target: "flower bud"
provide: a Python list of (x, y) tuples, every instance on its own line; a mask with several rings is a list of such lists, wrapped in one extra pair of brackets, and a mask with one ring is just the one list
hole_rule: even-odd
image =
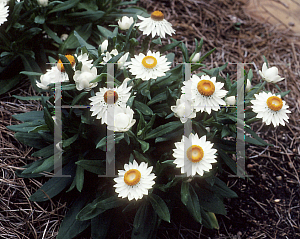
[(133, 17), (128, 18), (127, 16), (123, 16), (122, 19), (119, 20), (118, 23), (120, 29), (123, 30), (128, 30), (133, 23), (134, 22)]
[(235, 96), (230, 96), (226, 98), (225, 101), (227, 105), (235, 105), (236, 103), (236, 101)]
[(266, 82), (276, 83), (284, 79), (285, 78), (281, 78), (278, 74), (278, 68), (274, 66), (275, 67), (268, 68), (266, 63), (264, 63), (262, 67), (262, 71), (259, 70), (259, 73), (263, 80), (268, 81)]
[(63, 42), (64, 41), (68, 38), (68, 34), (65, 34), (65, 33), (61, 35), (60, 38)]
[(191, 62), (194, 63), (199, 62), (200, 58), (200, 53), (196, 53), (192, 59)]
[(247, 94), (250, 90), (251, 90), (252, 86), (250, 81), (251, 80), (247, 79), (247, 82), (245, 90)]
[(103, 53), (107, 50), (108, 44), (108, 40), (104, 40), (100, 46), (101, 48), (101, 52)]
[(38, 4), (43, 7), (49, 6), (48, 5), (48, 0), (37, 0)]

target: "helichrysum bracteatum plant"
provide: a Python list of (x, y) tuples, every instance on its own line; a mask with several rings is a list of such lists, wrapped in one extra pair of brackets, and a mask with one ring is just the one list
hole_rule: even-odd
[[(118, 228), (123, 230), (121, 221), (133, 222), (132, 238), (155, 238), (157, 229), (162, 221), (171, 222), (174, 210), (189, 216), (206, 227), (213, 229), (219, 228), (216, 214), (227, 214), (222, 199), (238, 196), (218, 177), (227, 166), (236, 175), (238, 166), (231, 156), (236, 152), (237, 122), (237, 107), (227, 107), (236, 104), (237, 82), (230, 80), (229, 74), (225, 80), (219, 74), (227, 65), (208, 70), (202, 62), (214, 49), (200, 56), (203, 40), (196, 41), (196, 51), (189, 55), (184, 44), (171, 38), (172, 43), (163, 45), (160, 39), (172, 36), (175, 32), (170, 23), (165, 20), (162, 12), (156, 11), (149, 16), (134, 18), (122, 18), (113, 31), (103, 30), (107, 39), (99, 46), (90, 45), (75, 31), (73, 33), (80, 45), (75, 52), (65, 55), (59, 55), (59, 61), (54, 63), (51, 57), (48, 61), (53, 63), (37, 81), (37, 86), (45, 92), (38, 97), (43, 107), (43, 111), (30, 112), (13, 116), (25, 123), (8, 127), (16, 132), (15, 137), (20, 141), (37, 149), (32, 155), (40, 158), (17, 173), (22, 177), (39, 177), (54, 170), (54, 144), (53, 133), (60, 121), (57, 117), (57, 112), (61, 109), (62, 146), (62, 155), (63, 174), (72, 177), (53, 177), (31, 196), (30, 200), (41, 202), (62, 193), (76, 196), (60, 228), (58, 238), (72, 238), (90, 226), (93, 238), (117, 238)], [(267, 67), (267, 61), (263, 66), (261, 74), (263, 81), (252, 87), (251, 83), (253, 76), (252, 71), (244, 72), (242, 80), (245, 84), (245, 115), (245, 141), (259, 145), (268, 145), (251, 130), (249, 124), (261, 118), (267, 125), (271, 123), (276, 126), (288, 120), (286, 103), (281, 99), (289, 92), (281, 92), (277, 94), (267, 93), (264, 89), (265, 83), (281, 80), (276, 69)], [(107, 155), (112, 149), (106, 132), (114, 132), (116, 175), (103, 177), (107, 172)], [(55, 85), (61, 83), (62, 108), (55, 108)], [(180, 47), (184, 64), (174, 62), (174, 53), (169, 53), (176, 47)], [(187, 124), (191, 124), (191, 131), (187, 134), (184, 129)], [(188, 74), (187, 68), (192, 61), (191, 70)], [(115, 83), (109, 86), (109, 78)], [(109, 114), (113, 111), (113, 117)]]
[[(105, 36), (103, 25), (107, 25), (113, 23), (125, 14), (132, 16), (137, 13), (142, 14), (143, 10), (136, 7), (125, 8), (121, 6), (128, 6), (136, 3), (136, 1), (106, 0), (63, 0), (59, 1), (49, 0), (0, 0), (0, 94), (3, 94), (15, 86), (20, 82), (30, 78), (32, 84), (38, 92), (39, 88), (34, 85), (38, 74), (44, 72), (47, 66), (49, 56), (56, 58), (58, 54), (65, 54), (75, 49), (80, 46), (74, 34), (75, 30), (83, 39), (98, 45), (102, 41), (101, 38)], [(35, 72), (35, 74), (28, 75), (23, 71)], [(24, 74), (19, 74), (22, 70)]]

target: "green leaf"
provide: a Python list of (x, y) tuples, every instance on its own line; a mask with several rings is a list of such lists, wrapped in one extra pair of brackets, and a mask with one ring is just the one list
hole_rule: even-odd
[(91, 235), (93, 239), (101, 239), (106, 238), (109, 227), (113, 218), (114, 214), (109, 211), (107, 211), (91, 219)]
[(237, 172), (237, 165), (235, 161), (231, 158), (228, 156), (226, 152), (219, 148), (216, 149), (218, 149), (218, 153), (227, 166), (232, 170), (232, 172), (236, 174)]
[(24, 96), (26, 97), (22, 96), (13, 95), (14, 98), (21, 100), (28, 100), (26, 101), (33, 100), (39, 100), (40, 101), (41, 100), (41, 96)]
[(136, 109), (137, 109), (142, 113), (145, 115), (153, 115), (153, 112), (147, 105), (140, 102), (136, 100), (134, 102), (134, 107), (136, 107)]
[(99, 25), (97, 25), (97, 27), (103, 37), (106, 38), (106, 39), (115, 37), (115, 34), (109, 30), (104, 27), (103, 27)]
[(153, 97), (147, 104), (147, 105), (151, 105), (158, 102), (166, 100), (167, 98), (166, 92), (164, 92), (166, 91), (162, 92)]
[(45, 20), (45, 17), (41, 15), (39, 15), (35, 17), (34, 22), (38, 24), (44, 24)]
[(52, 10), (48, 12), (48, 14), (60, 11), (68, 10), (68, 9), (72, 8), (80, 2), (80, 0), (68, 0), (70, 1), (63, 2), (55, 6)]
[(143, 152), (144, 153), (149, 150), (149, 143), (146, 142), (142, 140), (138, 139), (137, 139), (141, 146), (141, 148)]
[(245, 141), (251, 143), (262, 146), (274, 146), (271, 144), (269, 144), (266, 142), (256, 134), (253, 130), (248, 127), (244, 127), (245, 131), (250, 134), (253, 138), (248, 137), (250, 136), (245, 136)]
[(75, 90), (76, 89), (76, 85), (74, 84), (65, 84), (67, 85), (62, 85), (61, 88), (62, 91), (67, 90)]
[(200, 56), (199, 63), (200, 63), (210, 55), (217, 49), (215, 48), (214, 48), (208, 52), (201, 57)]
[(56, 238), (57, 239), (72, 239), (85, 230), (91, 223), (90, 221), (80, 221), (76, 220), (76, 216), (79, 212), (84, 206), (87, 202), (89, 198), (89, 196), (85, 194), (81, 193), (75, 200), (68, 212), (65, 216), (60, 226), (58, 234)]
[(226, 215), (226, 212), (225, 207), (222, 201), (221, 200), (215, 193), (200, 186), (198, 186), (196, 191), (198, 196), (200, 205), (206, 210), (214, 213), (219, 214)]
[(133, 224), (133, 228), (132, 232), (131, 239), (136, 239), (155, 238), (155, 234), (157, 229), (157, 215), (147, 201), (144, 201), (136, 213)]
[(195, 45), (197, 46), (195, 52), (197, 52), (197, 53), (201, 51), (203, 44), (203, 39), (202, 37), (198, 46), (197, 42), (198, 43), (196, 38), (195, 37), (195, 42), (196, 44)]
[(177, 41), (171, 38), (174, 42), (170, 44), (163, 46), (165, 47), (160, 48), (160, 53), (165, 53), (163, 52), (168, 51), (174, 48), (180, 44), (181, 43), (182, 43), (181, 41)]
[(80, 100), (82, 98), (90, 92), (83, 91), (85, 92), (82, 92), (78, 95), (72, 100), (72, 104), (70, 105), (76, 105)]
[[(250, 69), (247, 75), (247, 79), (251, 80), (249, 81), (251, 82), (253, 77), (253, 73), (252, 69)], [(247, 83), (247, 82), (246, 81), (246, 83)]]
[(21, 124), (15, 125), (7, 126), (7, 128), (15, 132), (25, 132), (27, 133), (34, 129), (38, 126), (42, 126), (40, 125), (45, 124), (44, 120), (36, 120), (34, 121), (26, 122)]
[(75, 142), (78, 137), (78, 134), (75, 134), (75, 135), (65, 140), (63, 140), (63, 148), (65, 148), (69, 146), (70, 145)]
[(181, 48), (181, 49), (183, 57), (184, 62), (188, 62), (189, 61), (187, 47), (186, 46), (182, 41), (179, 47)]
[(61, 37), (58, 37), (56, 33), (51, 30), (45, 23), (43, 26), (44, 30), (53, 40), (59, 44), (61, 44), (64, 42), (59, 38)]
[(221, 180), (217, 177), (214, 177), (215, 181), (214, 182), (214, 186), (213, 184), (212, 190), (222, 197), (231, 198), (235, 198), (239, 196), (235, 193), (235, 192), (228, 188), (228, 186)]
[(263, 55), (264, 62), (266, 63), (267, 67), (269, 67), (268, 62), (265, 56)]
[[(124, 137), (124, 133), (115, 133), (114, 136), (114, 140), (116, 144), (120, 142), (119, 141), (123, 139)], [(100, 148), (101, 147), (106, 146), (107, 142), (106, 144), (107, 140), (107, 136), (104, 137), (97, 143), (96, 148)]]
[(24, 113), (23, 113), (11, 116), (14, 118), (20, 121), (27, 122), (31, 121), (35, 121), (35, 120), (39, 119), (43, 120), (44, 112), (42, 111), (32, 111)]
[(101, 74), (97, 76), (94, 80), (90, 81), (90, 83), (96, 83), (102, 81), (102, 80), (105, 76), (105, 78), (109, 75), (106, 73), (101, 73)]
[(289, 91), (281, 92), (279, 94), (281, 97), (282, 98), (291, 92), (291, 90), (287, 90)]
[(112, 196), (104, 199), (102, 198), (104, 197), (100, 196), (91, 203), (85, 206), (77, 215), (76, 219), (82, 221), (91, 219), (104, 212), (110, 209), (119, 207), (127, 203), (127, 201), (116, 196)]
[(145, 138), (145, 140), (153, 138), (157, 138), (158, 137), (174, 131), (177, 130), (178, 130), (179, 127), (183, 127), (182, 123), (179, 121), (172, 121), (174, 122), (170, 122), (163, 125), (161, 125), (148, 133)]
[[(42, 72), (39, 66), (35, 60), (35, 59), (30, 56), (31, 55), (25, 54), (20, 54), (20, 56), (22, 60), (25, 70), (25, 71), (32, 72)], [(30, 80), (32, 85), (37, 92), (40, 92), (40, 87), (39, 89), (36, 85), (36, 80), (37, 80), (40, 78), (36, 76), (28, 76), (28, 77)]]
[[(144, 129), (146, 123), (144, 119), (143, 114), (138, 110), (137, 110), (139, 114), (140, 117), (139, 122), (137, 126), (137, 134), (138, 136), (142, 134), (142, 129)], [(143, 140), (143, 135), (141, 137)]]
[(6, 29), (6, 31), (7, 33), (9, 29), (17, 22), (20, 17), (20, 13), (23, 7), (24, 2), (19, 2), (14, 5), (13, 11), (10, 16), (9, 23), (9, 24)]
[(17, 75), (15, 75), (15, 76), (8, 80), (0, 80), (0, 95), (5, 93), (7, 92), (17, 85), (21, 79), (21, 76)]
[(148, 163), (149, 166), (153, 165), (152, 164), (152, 162), (146, 157), (137, 151), (135, 150), (133, 150), (133, 152), (135, 159), (136, 159), (142, 162)]
[(49, 198), (51, 198), (55, 196), (65, 189), (65, 187), (72, 183), (72, 177), (74, 177), (75, 171), (74, 162), (72, 159), (67, 165), (63, 167), (62, 174), (65, 175), (71, 175), (71, 177), (54, 177), (49, 180), (39, 189), (32, 195), (28, 198), (32, 201), (40, 202), (49, 200)]
[(75, 177), (76, 187), (79, 192), (81, 192), (83, 187), (84, 181), (84, 169), (79, 165), (77, 165), (76, 169), (76, 173)]
[(150, 199), (151, 204), (153, 208), (157, 214), (161, 219), (170, 223), (170, 213), (168, 208), (166, 204), (162, 198), (157, 195), (152, 193), (149, 197)]
[(202, 220), (200, 212), (200, 206), (198, 197), (193, 187), (187, 182), (182, 182), (181, 189), (181, 199), (182, 203), (186, 206), (189, 212), (194, 218), (197, 222), (201, 223), (202, 221)]
[(25, 168), (23, 171), (22, 170), (20, 175), (22, 176), (28, 174), (32, 174), (33, 171), (43, 163), (44, 159), (39, 159), (31, 163), (24, 166), (23, 168)]
[(52, 144), (50, 145), (49, 145), (40, 150), (33, 153), (32, 156), (35, 157), (42, 157), (47, 158), (54, 154), (54, 145)]
[(104, 174), (106, 169), (106, 160), (80, 160), (75, 163), (80, 166), (84, 169), (90, 172), (100, 175)]
[(52, 133), (54, 133), (54, 121), (50, 113), (47, 108), (48, 107), (44, 107), (44, 116), (45, 122)]
[(153, 39), (152, 42), (154, 44), (158, 45), (162, 45), (161, 39), (159, 36), (157, 39)]
[(86, 47), (90, 53), (96, 56), (98, 56), (98, 52), (95, 47), (89, 44), (81, 37), (77, 31), (74, 31), (74, 35), (78, 40), (79, 44), (80, 42), (81, 47)]
[(204, 226), (210, 229), (217, 229), (217, 230), (219, 229), (219, 225), (216, 217), (214, 213), (205, 211), (205, 210), (201, 208), (202, 222)]
[(224, 125), (221, 132), (221, 138), (223, 138), (227, 136), (231, 136), (233, 134), (226, 125)]
[(86, 23), (94, 22), (98, 20), (104, 16), (105, 12), (101, 11), (93, 11), (89, 10), (87, 11), (79, 12), (75, 12), (67, 14), (66, 15), (66, 19), (68, 20), (67, 24), (70, 23), (73, 25), (75, 24)]
[(21, 71), (20, 74), (23, 74), (29, 76), (39, 76), (44, 75), (42, 73), (34, 72), (25, 71)]
[(43, 139), (43, 138), (40, 134), (36, 133), (30, 133), (19, 132), (15, 133), (14, 137), (21, 142), (26, 145), (30, 147), (37, 148), (37, 149), (41, 149), (47, 146), (47, 145)]
[(167, 62), (171, 62), (172, 63), (174, 61), (175, 55), (174, 53), (170, 53), (166, 55), (167, 61)]
[(43, 163), (34, 170), (33, 169), (32, 173), (40, 173), (44, 171), (48, 171), (49, 172), (53, 170), (54, 161), (54, 157), (53, 155), (47, 159), (44, 159)]

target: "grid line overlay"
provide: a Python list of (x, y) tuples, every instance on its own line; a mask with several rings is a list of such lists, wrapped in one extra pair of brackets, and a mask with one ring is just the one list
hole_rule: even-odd
[[(246, 63), (230, 63), (233, 64), (237, 64), (237, 105), (228, 107), (237, 107), (237, 140), (236, 150), (237, 158), (237, 175), (228, 175), (231, 177), (245, 177), (245, 155), (244, 110), (244, 67)], [(54, 136), (54, 175), (48, 177), (71, 177), (71, 175), (62, 175), (62, 156), (63, 152), (62, 137), (62, 133), (61, 108), (90, 108), (92, 105), (61, 105), (61, 100), (62, 96), (61, 91), (61, 81), (55, 83), (55, 113)], [(114, 131), (107, 129), (106, 167), (106, 175), (97, 175), (100, 177), (116, 177), (115, 172), (115, 148)], [(107, 88), (113, 90), (114, 86), (114, 64), (118, 63), (107, 63)], [(187, 139), (192, 134), (192, 122), (189, 118), (185, 124), (184, 122), (184, 135)], [(190, 80), (191, 74), (191, 63), (181, 63), (184, 67), (184, 80), (186, 81)], [(108, 107), (107, 112), (107, 122), (114, 122), (114, 107)], [(188, 103), (188, 99), (185, 97), (185, 115), (189, 114), (191, 106)], [(192, 143), (185, 139), (184, 144), (184, 152), (186, 152), (188, 148), (192, 146)], [(114, 104), (114, 97), (107, 97), (107, 104), (109, 105)], [(192, 174), (192, 168), (189, 168), (188, 176)], [(184, 156), (184, 163), (188, 159), (186, 153)], [(190, 96), (191, 94), (191, 89), (186, 89)], [(181, 177), (186, 175), (176, 175)]]

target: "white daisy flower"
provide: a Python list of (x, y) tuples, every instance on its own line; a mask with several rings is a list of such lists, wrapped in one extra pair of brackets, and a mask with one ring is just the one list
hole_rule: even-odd
[(82, 90), (89, 91), (93, 88), (97, 86), (98, 83), (90, 83), (90, 81), (94, 80), (97, 76), (97, 69), (94, 67), (90, 68), (89, 64), (83, 64), (81, 70), (76, 70), (73, 78), (76, 84), (76, 89), (80, 91)]
[(266, 82), (276, 83), (284, 79), (285, 78), (281, 78), (278, 74), (278, 68), (274, 66), (275, 67), (268, 68), (266, 63), (264, 63), (262, 67), (262, 71), (259, 70), (259, 73), (263, 80), (268, 81)]
[(142, 198), (144, 195), (148, 195), (148, 191), (155, 183), (154, 179), (157, 177), (151, 172), (153, 167), (148, 167), (147, 163), (143, 162), (139, 165), (134, 159), (133, 163), (125, 164), (124, 167), (125, 170), (118, 170), (118, 177), (113, 180), (117, 183), (113, 186), (116, 188), (115, 191), (119, 197), (123, 198), (127, 197), (130, 202), (133, 199), (137, 200)]
[[(90, 98), (92, 107), (90, 109), (93, 113), (92, 112), (92, 116), (96, 116), (97, 119), (101, 119), (101, 124), (106, 123), (107, 125), (107, 117), (108, 107), (113, 107), (117, 106), (122, 107), (126, 107), (126, 104), (130, 96), (130, 91), (132, 87), (127, 87), (127, 80), (124, 80), (124, 81), (119, 87), (110, 89), (106, 88), (107, 87), (100, 88), (99, 92), (96, 93), (96, 95)], [(114, 102), (112, 105), (112, 101)]]
[(164, 14), (160, 11), (154, 11), (149, 18), (145, 18), (141, 16), (137, 16), (142, 22), (136, 24), (136, 26), (139, 26), (139, 30), (141, 30), (142, 31), (144, 35), (148, 35), (152, 32), (152, 39), (156, 34), (162, 38), (165, 38), (165, 34), (171, 35), (175, 33), (175, 31), (172, 27), (172, 24), (168, 22), (168, 21), (164, 19)]
[(158, 77), (165, 76), (165, 72), (167, 72), (170, 68), (170, 66), (171, 62), (167, 62), (167, 60), (166, 56), (160, 56), (160, 52), (153, 52), (153, 53), (149, 50), (146, 57), (143, 53), (138, 54), (140, 55), (135, 55), (135, 58), (132, 58), (131, 61), (126, 64), (130, 69), (129, 71), (134, 75), (136, 75), (136, 78), (140, 78), (144, 81), (146, 81), (150, 79), (155, 79)]
[(201, 76), (201, 80), (197, 75), (192, 75), (191, 80), (183, 82), (184, 86), (182, 88), (182, 92), (187, 95), (185, 96), (190, 99), (194, 101), (194, 106), (197, 112), (199, 111), (203, 112), (204, 111), (210, 114), (212, 110), (217, 111), (220, 109), (220, 105), (226, 105), (225, 101), (221, 99), (227, 94), (227, 90), (221, 90), (224, 84), (216, 81), (216, 77), (211, 78), (207, 75)]
[(117, 132), (123, 132), (127, 131), (135, 124), (136, 120), (134, 119), (133, 118), (134, 111), (128, 106), (124, 107), (118, 107), (118, 106), (114, 108), (114, 125), (111, 125), (111, 122), (107, 122), (107, 128), (110, 130)]
[(79, 63), (80, 61), (82, 64), (82, 66), (86, 65), (89, 69), (93, 67), (93, 63), (91, 62), (94, 60), (88, 60), (88, 54), (86, 53), (82, 54), (81, 52), (81, 55), (76, 56)]
[(1, 2), (3, 1), (0, 1), (0, 27), (5, 21), (6, 23), (8, 15), (9, 9), (8, 11), (8, 6), (6, 6), (6, 2), (5, 1)]
[(187, 122), (188, 119), (195, 118), (196, 116), (196, 110), (194, 109), (193, 102), (192, 102), (187, 99), (186, 98), (184, 94), (182, 94), (180, 98), (176, 100), (176, 106), (171, 106), (171, 110), (173, 111), (175, 116), (180, 118), (181, 122), (183, 123)]
[(48, 85), (52, 83), (63, 82), (69, 82), (69, 80), (68, 76), (66, 72), (61, 72), (56, 65), (50, 68), (52, 69), (47, 69), (45, 74), (40, 76), (40, 82), (36, 81), (37, 86), (42, 89), (46, 90), (50, 89)]
[(257, 118), (262, 118), (262, 121), (269, 125), (272, 123), (275, 127), (279, 125), (280, 124), (285, 125), (284, 121), (288, 122), (288, 118), (287, 113), (291, 113), (292, 112), (288, 110), (288, 105), (286, 105), (285, 101), (282, 100), (280, 95), (276, 96), (277, 95), (270, 93), (262, 92), (260, 93), (255, 95), (256, 100), (251, 100), (252, 106), (254, 112), (257, 113)]
[(173, 149), (174, 153), (173, 154), (174, 159), (174, 164), (178, 165), (175, 167), (181, 168), (181, 173), (187, 173), (187, 176), (193, 176), (197, 174), (203, 177), (204, 171), (209, 171), (212, 167), (212, 163), (217, 162), (215, 152), (216, 154), (217, 150), (212, 148), (213, 144), (206, 140), (206, 135), (199, 138), (197, 134), (191, 134), (188, 138), (183, 135), (181, 142), (175, 143), (176, 149)]
[(123, 16), (119, 21), (118, 19), (118, 24), (120, 29), (123, 30), (128, 30), (133, 23), (134, 23), (134, 21), (133, 17), (131, 17)]

